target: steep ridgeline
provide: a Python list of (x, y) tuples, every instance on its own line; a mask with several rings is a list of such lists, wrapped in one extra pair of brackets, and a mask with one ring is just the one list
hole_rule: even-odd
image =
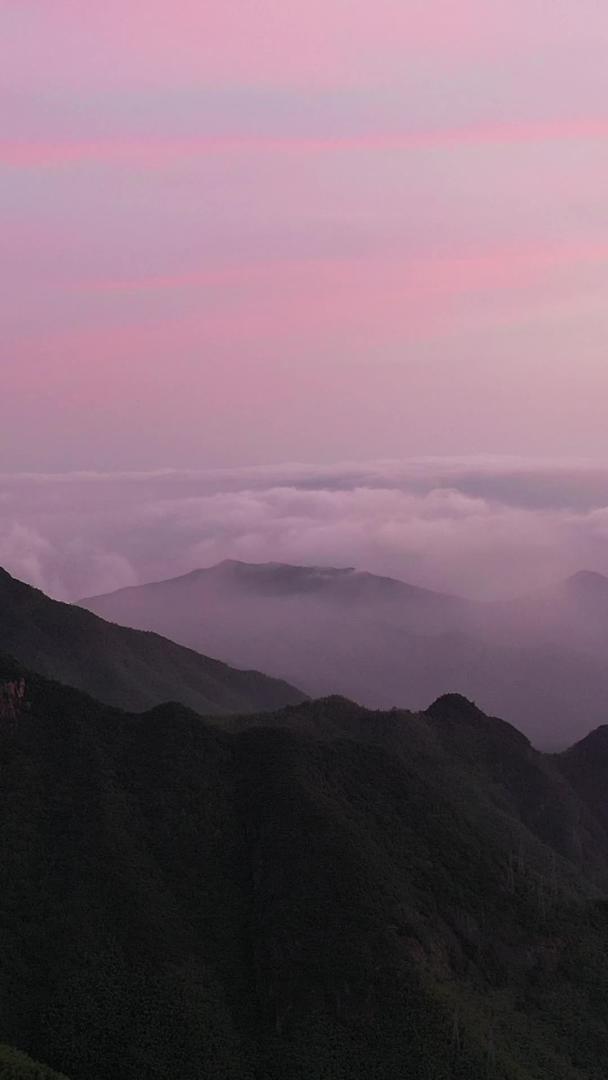
[(54, 601), (0, 569), (0, 651), (14, 657), (26, 666), (47, 676), (75, 686), (110, 704), (136, 711), (143, 710), (167, 700), (175, 700), (207, 714), (275, 709), (304, 699), (305, 695), (283, 682), (254, 671), (237, 670), (157, 635), (116, 626), (77, 607)]
[(485, 710), (508, 718), (544, 749), (562, 749), (605, 721), (608, 692), (606, 645), (608, 638), (608, 578), (585, 572), (555, 586), (509, 603), (477, 604), (357, 570), (229, 561), (170, 580), (131, 588), (82, 601), (84, 606), (121, 624), (154, 631), (240, 667), (254, 667), (291, 682), (316, 698), (337, 692), (370, 707), (422, 708), (432, 699), (456, 688), (480, 703)]
[(207, 722), (181, 706), (164, 706), (137, 717), (101, 705), (86, 696), (0, 661), (4, 705), (0, 715), (0, 1039), (78, 1080), (346, 1080), (603, 1080), (608, 1052), (608, 902), (608, 828), (605, 799), (608, 763), (603, 732), (594, 736), (602, 749), (584, 744), (559, 757), (542, 756), (507, 723), (487, 717), (461, 697), (443, 698), (425, 713), (371, 713), (340, 698), (306, 703), (269, 715)]

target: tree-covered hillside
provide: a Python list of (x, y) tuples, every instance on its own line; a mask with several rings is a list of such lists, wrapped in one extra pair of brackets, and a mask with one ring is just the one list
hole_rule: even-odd
[(0, 1080), (66, 1080), (66, 1078), (42, 1065), (34, 1062), (25, 1055), (9, 1047), (0, 1044)]
[(164, 706), (134, 717), (6, 663), (0, 662), (0, 848), (0, 1038), (78, 1080), (390, 1080), (603, 1080), (608, 1052), (608, 833), (597, 800), (607, 761), (596, 754), (597, 784), (590, 784), (590, 755), (541, 756), (518, 732), (457, 697), (442, 698), (427, 714), (370, 713), (340, 698), (301, 704), (276, 714), (212, 723), (179, 706)]

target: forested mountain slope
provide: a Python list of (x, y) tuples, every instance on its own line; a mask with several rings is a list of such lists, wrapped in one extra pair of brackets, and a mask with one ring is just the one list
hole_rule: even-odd
[(0, 1044), (0, 1080), (66, 1080), (66, 1078), (38, 1063), (33, 1062), (25, 1055), (11, 1048)]
[(539, 755), (519, 732), (454, 695), (440, 700), (426, 713), (371, 713), (340, 698), (306, 703), (270, 715), (211, 721), (172, 704), (135, 716), (99, 704), (89, 697), (0, 660), (0, 847), (0, 1038), (78, 1080), (202, 1080), (393, 1080), (400, 1076), (428, 1080), (601, 1080), (608, 1057), (608, 903), (608, 826), (605, 810), (607, 756), (575, 750), (558, 758)]

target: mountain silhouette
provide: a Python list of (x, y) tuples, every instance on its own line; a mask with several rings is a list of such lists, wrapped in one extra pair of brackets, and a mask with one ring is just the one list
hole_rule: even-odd
[(600, 795), (608, 780), (605, 731), (559, 755), (542, 755), (516, 729), (451, 693), (422, 713), (368, 711), (340, 697), (298, 704), (272, 714), (207, 719), (171, 703), (137, 715), (121, 712), (0, 658), (0, 847), (0, 1039), (77, 1080), (167, 1080), (308, 1080), (392, 1080), (402, 1075), (440, 1080), (600, 1080), (607, 1058), (608, 824)]
[(174, 579), (130, 588), (81, 601), (86, 608), (125, 625), (160, 632), (181, 643), (241, 667), (255, 667), (300, 687), (313, 697), (340, 694), (375, 708), (399, 706), (421, 709), (433, 698), (457, 688), (484, 708), (517, 724), (542, 748), (561, 749), (607, 719), (608, 669), (605, 659), (608, 636), (608, 578), (586, 571), (554, 586), (509, 602), (478, 604), (353, 569), (245, 563), (231, 560)]
[(282, 705), (303, 699), (304, 695), (283, 682), (269, 678), (256, 671), (241, 671), (180, 646), (156, 634), (136, 631), (113, 625), (78, 607), (54, 601), (0, 569), (0, 650), (39, 672), (89, 692), (107, 703), (138, 711), (172, 699), (207, 713), (276, 709)]

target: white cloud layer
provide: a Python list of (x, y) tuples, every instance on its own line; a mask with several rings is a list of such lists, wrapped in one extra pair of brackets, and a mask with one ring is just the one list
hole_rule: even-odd
[(480, 598), (512, 595), (584, 568), (608, 573), (608, 465), (494, 460), (428, 460), (345, 465), (326, 467), (296, 465), (223, 471), (0, 476), (0, 566), (58, 598), (71, 599), (175, 575), (231, 557), (251, 561), (279, 561), (356, 567), (399, 577), (412, 583)]

